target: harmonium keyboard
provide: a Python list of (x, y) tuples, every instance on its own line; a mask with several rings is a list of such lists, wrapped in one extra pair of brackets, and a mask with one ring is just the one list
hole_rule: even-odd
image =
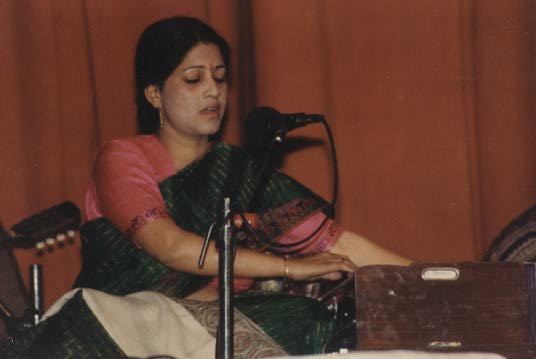
[(535, 263), (491, 262), (462, 262), (452, 263), (413, 264), (407, 267), (383, 265), (364, 266), (358, 269), (355, 276), (357, 331), (357, 348), (361, 350), (406, 349), (430, 351), (463, 352), (473, 351), (498, 353), (510, 359), (536, 359), (536, 295), (535, 291), (536, 267)]

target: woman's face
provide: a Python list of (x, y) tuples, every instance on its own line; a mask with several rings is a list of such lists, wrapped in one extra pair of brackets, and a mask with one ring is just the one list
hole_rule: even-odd
[(217, 45), (212, 44), (200, 43), (190, 50), (175, 70), (166, 80), (161, 89), (156, 89), (159, 97), (164, 124), (159, 131), (171, 131), (180, 136), (195, 139), (202, 138), (217, 132), (220, 126), (227, 102), (227, 87), (226, 68)]

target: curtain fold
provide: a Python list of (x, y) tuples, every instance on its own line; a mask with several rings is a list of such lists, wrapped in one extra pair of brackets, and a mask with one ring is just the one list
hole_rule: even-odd
[[(231, 91), (224, 139), (237, 145), (243, 136), (241, 122), (254, 106), (271, 106), (282, 112), (324, 113), (334, 133), (340, 166), (340, 196), (336, 217), (346, 227), (417, 260), (436, 261), (477, 260), (501, 228), (518, 213), (534, 203), (536, 192), (536, 145), (532, 139), (535, 128), (536, 65), (534, 3), (526, 0), (501, 1), (355, 0), (253, 0), (114, 0), (5, 0), (0, 3), (0, 52), (2, 127), (0, 132), (1, 222), (7, 226), (56, 203), (70, 199), (83, 209), (85, 189), (95, 154), (102, 143), (113, 138), (133, 135), (136, 131), (133, 62), (136, 40), (145, 26), (160, 18), (178, 15), (196, 16), (210, 23), (228, 39), (232, 48)], [(331, 198), (331, 160), (323, 127), (316, 124), (290, 133), (282, 168), (325, 197)], [(68, 289), (80, 266), (79, 243), (38, 256), (31, 249), (16, 252), (24, 277), (29, 263), (44, 264), (46, 306)]]
[(535, 203), (536, 193), (536, 144), (533, 139), (536, 132), (536, 124), (534, 117), (536, 108), (535, 75), (536, 64), (534, 54), (536, 23), (532, 15), (536, 9), (534, 2), (521, 0), (508, 2), (496, 1), (475, 1), (475, 104), (478, 127), (480, 181), (481, 201), (484, 239), (488, 240), (498, 234), (505, 223)]
[[(86, 182), (90, 172), (89, 164), (95, 146), (93, 124), (94, 124), (90, 70), (82, 1), (61, 2), (53, 1), (8, 1), (4, 3), (1, 13), (5, 30), (2, 44), (10, 43), (4, 49), (2, 57), (2, 78), (11, 78), (9, 85), (2, 89), (3, 124), (1, 133), (2, 173), (1, 195), (2, 201), (2, 220), (5, 225), (10, 225), (40, 210), (65, 200), (81, 203), (83, 196), (80, 185)], [(75, 245), (38, 256), (34, 250), (17, 251), (23, 278), (28, 279), (28, 264), (33, 263), (45, 263), (46, 293), (56, 296), (68, 286), (79, 267), (79, 245)]]

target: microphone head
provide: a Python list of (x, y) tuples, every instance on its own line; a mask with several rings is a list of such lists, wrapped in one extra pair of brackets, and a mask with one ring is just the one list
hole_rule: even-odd
[(268, 107), (257, 107), (249, 113), (244, 123), (244, 128), (247, 142), (253, 144), (265, 145), (271, 141), (273, 136), (278, 132), (277, 123), (281, 124), (280, 113), (275, 109)]
[(246, 137), (247, 142), (253, 145), (265, 146), (273, 142), (277, 136), (283, 138), (285, 134), (295, 129), (314, 123), (323, 122), (324, 120), (323, 115), (299, 113), (283, 114), (270, 107), (258, 107), (251, 112), (247, 117), (244, 124)]

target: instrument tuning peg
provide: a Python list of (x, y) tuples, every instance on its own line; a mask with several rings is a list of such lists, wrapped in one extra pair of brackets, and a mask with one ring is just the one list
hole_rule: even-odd
[(53, 249), (53, 247), (56, 241), (54, 238), (48, 237), (50, 238), (46, 238), (45, 242), (47, 247), (49, 251), (52, 251)]
[(38, 254), (42, 254), (45, 247), (45, 243), (42, 241), (38, 241), (40, 242), (37, 242), (35, 246), (38, 253)]
[(64, 246), (67, 236), (66, 234), (61, 233), (57, 235), (56, 238), (57, 241), (59, 246), (62, 247)]
[(73, 230), (68, 230), (66, 233), (67, 236), (69, 241), (72, 242), (73, 242), (76, 236), (76, 232)]

